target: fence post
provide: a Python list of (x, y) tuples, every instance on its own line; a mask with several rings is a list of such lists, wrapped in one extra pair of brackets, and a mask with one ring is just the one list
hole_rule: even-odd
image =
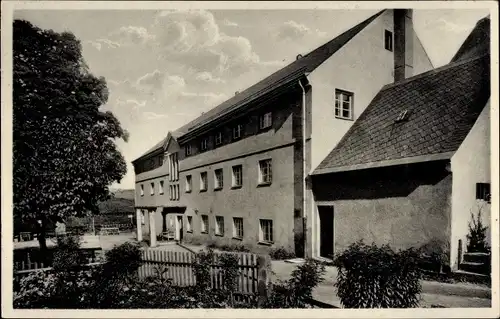
[(258, 277), (257, 278), (258, 300), (258, 308), (262, 307), (266, 304), (267, 300), (268, 287), (269, 279), (269, 273), (271, 266), (270, 257), (267, 255), (259, 255), (257, 258), (257, 273)]
[(462, 256), (463, 250), (462, 243), (462, 239), (459, 239), (458, 242), (458, 260), (457, 267), (459, 267), (462, 262)]

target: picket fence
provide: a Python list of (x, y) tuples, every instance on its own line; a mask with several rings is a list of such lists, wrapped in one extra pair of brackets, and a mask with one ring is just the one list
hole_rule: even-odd
[[(179, 286), (191, 286), (196, 285), (196, 280), (193, 266), (196, 256), (190, 252), (178, 252), (155, 250), (142, 250), (142, 256), (143, 264), (138, 270), (140, 278), (144, 278), (163, 274), (164, 278), (170, 278), (173, 284)], [(266, 271), (265, 258), (263, 263), (255, 254), (247, 253), (233, 253), (238, 255), (238, 266), (239, 272), (237, 292), (240, 295), (256, 295), (258, 290), (259, 269), (262, 277), (262, 270)], [(223, 287), (222, 268), (219, 263), (221, 254), (214, 252), (214, 259), (211, 268), (211, 286), (215, 289), (219, 289)]]

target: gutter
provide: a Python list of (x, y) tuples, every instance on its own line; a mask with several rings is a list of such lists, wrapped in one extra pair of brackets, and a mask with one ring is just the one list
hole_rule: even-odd
[(306, 218), (306, 179), (307, 175), (306, 170), (306, 93), (305, 88), (302, 84), (300, 78), (298, 83), (302, 91), (302, 143), (303, 141), (302, 148), (302, 157), (303, 155), (302, 162), (303, 174), (302, 178), (303, 190), (303, 206), (302, 212), (303, 218)]

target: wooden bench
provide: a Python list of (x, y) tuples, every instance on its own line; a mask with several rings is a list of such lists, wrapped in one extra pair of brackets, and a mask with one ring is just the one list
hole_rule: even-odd
[(168, 241), (171, 240), (175, 240), (175, 231), (173, 230), (167, 230), (166, 232), (162, 232), (161, 236), (162, 238), (163, 239)]
[(118, 227), (105, 227), (100, 229), (100, 235), (118, 235), (120, 234), (119, 229)]

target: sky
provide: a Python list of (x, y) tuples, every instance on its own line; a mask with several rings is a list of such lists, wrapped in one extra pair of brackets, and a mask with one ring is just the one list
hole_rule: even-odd
[[(127, 161), (127, 175), (112, 188), (134, 189), (134, 171), (131, 162), (166, 136), (168, 132), (174, 130), (232, 96), (293, 61), (298, 54), (306, 54), (346, 30), (377, 12), (379, 10), (351, 10), (303, 9), (297, 10), (200, 10), (196, 11), (146, 10), (21, 10), (14, 12), (14, 18), (27, 20), (41, 28), (72, 32), (82, 43), (84, 58), (94, 75), (105, 77), (110, 92), (108, 102), (101, 108), (113, 112), (130, 135), (128, 142), (118, 141), (117, 145)], [(447, 64), (478, 20), (488, 15), (488, 10), (455, 9), (435, 10), (414, 10), (414, 28), (434, 66), (438, 67)]]

